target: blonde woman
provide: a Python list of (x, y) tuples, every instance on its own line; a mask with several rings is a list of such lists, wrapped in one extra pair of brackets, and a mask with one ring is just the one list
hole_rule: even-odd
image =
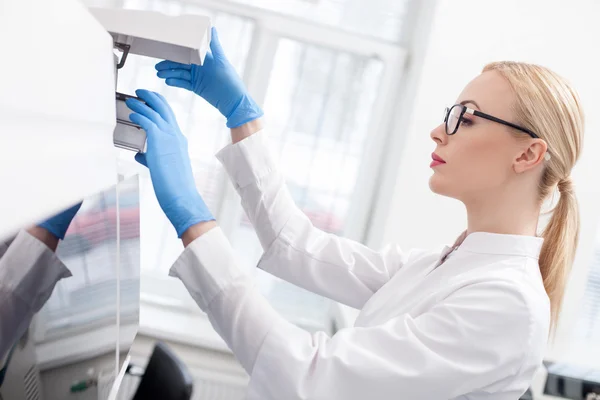
[[(354, 327), (342, 329), (330, 338), (324, 333), (308, 334), (279, 316), (253, 286), (253, 281), (239, 269), (230, 246), (195, 188), (185, 139), (167, 102), (157, 93), (141, 90), (137, 93), (148, 105), (131, 99), (132, 119), (148, 132), (148, 152), (136, 158), (149, 167), (158, 201), (187, 247), (171, 269), (171, 274), (180, 278), (250, 376), (248, 398), (265, 400), (320, 399), (326, 400), (391, 399), (517, 399), (528, 388), (535, 370), (540, 366), (551, 327), (556, 323), (566, 280), (578, 240), (578, 209), (569, 175), (580, 153), (583, 128), (582, 110), (577, 95), (565, 81), (544, 67), (520, 63), (504, 62), (490, 64), (468, 84), (453, 106), (446, 110), (444, 121), (431, 132), (434, 146), (430, 187), (434, 192), (463, 201), (468, 213), (467, 228), (453, 246), (440, 251), (404, 250), (395, 245), (379, 251), (316, 229), (292, 200), (268, 146), (268, 140), (260, 119), (263, 113), (250, 96), (228, 62), (213, 31), (212, 50), (203, 67), (163, 61), (157, 65), (158, 74), (169, 85), (190, 89), (218, 108), (227, 119), (233, 142), (218, 154), (241, 197), (244, 208), (265, 250), (258, 267), (290, 282), (361, 310)], [(547, 227), (538, 235), (541, 206), (558, 185), (560, 199)]]

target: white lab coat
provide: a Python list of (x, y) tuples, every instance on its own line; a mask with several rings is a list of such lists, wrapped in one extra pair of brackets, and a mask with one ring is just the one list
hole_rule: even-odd
[[(256, 230), (265, 252), (257, 266), (283, 279), (361, 310), (354, 327), (340, 330), (332, 338), (320, 333), (312, 335), (291, 324), (278, 315), (254, 286), (252, 279), (239, 269), (229, 243), (219, 228), (213, 229), (190, 244), (171, 268), (170, 274), (179, 277), (251, 377), (247, 398), (253, 400), (325, 399), (329, 400), (398, 399), (416, 400), (458, 399), (515, 400), (526, 390), (536, 369), (541, 363), (549, 331), (550, 309), (537, 262), (542, 242), (541, 238), (484, 233), (474, 233), (457, 241), (458, 250), (447, 247), (442, 251), (403, 251), (394, 245), (378, 253), (358, 243), (318, 231), (294, 204), (267, 146), (265, 134), (261, 132), (223, 150), (218, 155), (242, 198), (242, 204)], [(20, 232), (12, 243), (0, 248), (0, 361), (48, 298), (57, 281), (71, 273), (46, 246), (25, 232)]]
[(170, 274), (179, 277), (251, 377), (247, 397), (252, 400), (279, 400), (312, 399), (326, 400), (401, 399), (413, 400), (460, 399), (514, 400), (526, 391), (537, 368), (541, 363), (549, 331), (550, 307), (539, 270), (538, 258), (543, 238), (482, 233), (471, 233), (455, 251), (447, 247), (442, 251), (404, 251), (393, 245), (378, 253), (358, 243), (318, 231), (294, 204), (284, 184), (284, 180), (267, 148), (265, 134), (261, 132), (223, 150), (218, 154), (242, 199), (242, 204), (256, 230), (265, 252), (258, 267), (290, 282), (361, 310), (354, 327), (340, 330), (332, 338), (322, 333), (310, 334), (289, 323), (277, 314), (255, 287), (253, 281), (239, 269), (229, 243), (219, 228), (213, 229), (190, 244), (172, 267)]
[(43, 243), (25, 231), (21, 231), (12, 239), (5, 242), (0, 242), (0, 369), (3, 368), (10, 349), (28, 328), (35, 313), (39, 311), (49, 298), (57, 282), (64, 277), (72, 276), (70, 272), (54, 253)]

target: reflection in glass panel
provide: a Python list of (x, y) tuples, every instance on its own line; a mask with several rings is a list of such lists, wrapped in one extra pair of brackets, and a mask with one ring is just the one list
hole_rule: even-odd
[[(44, 339), (62, 335), (67, 331), (88, 329), (88, 326), (111, 324), (116, 322), (117, 280), (117, 272), (120, 276), (120, 284), (121, 323), (131, 322), (137, 324), (139, 311), (140, 225), (139, 190), (138, 176), (120, 183), (117, 203), (117, 190), (114, 188), (86, 199), (77, 215), (73, 220), (65, 237), (57, 249), (57, 254), (71, 272), (73, 276), (58, 283), (53, 294), (39, 314), (40, 324), (44, 326), (43, 333)], [(117, 242), (117, 206), (119, 211), (120, 233), (120, 243)], [(120, 272), (115, 264), (118, 249), (120, 258)]]
[[(135, 176), (120, 182), (117, 186), (85, 199), (79, 211), (71, 223), (64, 240), (60, 242), (55, 254), (73, 275), (58, 281), (51, 295), (35, 318), (28, 330), (13, 348), (13, 352), (7, 364), (6, 378), (0, 388), (0, 393), (4, 399), (30, 399), (36, 393), (42, 398), (51, 399), (75, 398), (96, 399), (98, 390), (96, 386), (101, 375), (110, 377), (116, 370), (116, 347), (126, 354), (136, 335), (139, 322), (140, 259), (140, 231), (139, 178)], [(88, 365), (95, 368), (89, 375)]]
[[(382, 60), (357, 55), (286, 39), (280, 39), (265, 103), (265, 111), (269, 116), (270, 137), (281, 164), (292, 198), (318, 229), (342, 235), (350, 204), (354, 196), (359, 167), (362, 161), (374, 103), (384, 66)], [(273, 305), (292, 320), (308, 330), (329, 329), (330, 314), (327, 300), (259, 271), (257, 271), (259, 286), (268, 297)], [(238, 256), (248, 270), (252, 270), (262, 253), (262, 249), (247, 219), (243, 217), (239, 226), (231, 238)]]

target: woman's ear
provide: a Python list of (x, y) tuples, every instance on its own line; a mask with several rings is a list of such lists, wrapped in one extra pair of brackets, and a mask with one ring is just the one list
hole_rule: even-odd
[(513, 167), (516, 173), (522, 173), (534, 168), (544, 162), (547, 151), (547, 143), (541, 139), (535, 139), (527, 144), (529, 145), (521, 148), (514, 162)]

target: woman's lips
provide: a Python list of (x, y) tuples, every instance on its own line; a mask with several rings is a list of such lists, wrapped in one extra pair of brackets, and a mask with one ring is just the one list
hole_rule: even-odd
[(431, 162), (430, 167), (432, 168), (446, 163), (441, 157), (434, 153), (433, 152), (431, 156), (433, 161)]

